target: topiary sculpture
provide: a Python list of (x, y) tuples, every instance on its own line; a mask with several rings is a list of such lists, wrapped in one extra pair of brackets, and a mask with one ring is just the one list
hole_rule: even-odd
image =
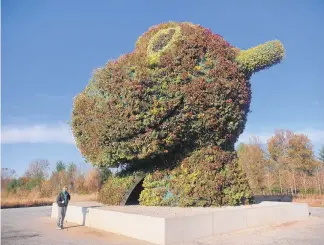
[(138, 39), (135, 49), (132, 53), (121, 56), (118, 60), (108, 62), (106, 66), (95, 71), (86, 89), (75, 98), (72, 116), (72, 130), (81, 154), (95, 166), (117, 167), (122, 162), (126, 167), (125, 174), (140, 171), (149, 173), (143, 183), (144, 188), (139, 201), (144, 205), (206, 206), (217, 205), (236, 205), (251, 199), (251, 192), (244, 175), (237, 164), (234, 145), (246, 124), (251, 98), (251, 91), (249, 79), (253, 73), (269, 67), (281, 61), (284, 55), (284, 49), (280, 41), (272, 41), (247, 50), (242, 51), (232, 46), (220, 36), (203, 27), (189, 23), (168, 22), (160, 24), (151, 28)]

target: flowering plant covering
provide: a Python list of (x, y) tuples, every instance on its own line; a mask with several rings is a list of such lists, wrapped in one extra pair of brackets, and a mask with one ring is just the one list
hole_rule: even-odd
[[(167, 185), (171, 180), (191, 178), (190, 171), (199, 171), (192, 186), (209, 177), (208, 188), (213, 188), (211, 180), (215, 180), (215, 189), (219, 181), (228, 181), (226, 188), (208, 192), (214, 196), (220, 193), (248, 198), (247, 181), (240, 182), (241, 189), (235, 189), (236, 181), (230, 181), (224, 174), (225, 168), (230, 168), (233, 173), (241, 170), (228, 167), (226, 163), (218, 164), (219, 156), (210, 161), (202, 161), (197, 155), (206, 153), (205, 149), (215, 155), (233, 154), (235, 142), (243, 131), (247, 120), (251, 99), (251, 89), (249, 78), (253, 73), (277, 63), (284, 57), (283, 45), (278, 41), (269, 42), (251, 49), (242, 51), (232, 46), (220, 36), (201, 26), (188, 23), (169, 22), (153, 26), (139, 38), (133, 52), (122, 56), (114, 61), (110, 61), (103, 67), (95, 71), (87, 87), (74, 100), (72, 119), (72, 130), (78, 147), (82, 155), (95, 166), (117, 167), (121, 163), (126, 163), (128, 172), (136, 171), (153, 172), (159, 169), (167, 176), (169, 170), (176, 170), (177, 174), (167, 179), (159, 177)], [(214, 177), (206, 176), (200, 171), (207, 171), (208, 167), (190, 167), (191, 158), (213, 166), (219, 165), (221, 167), (213, 170)], [(162, 202), (171, 205), (162, 197), (154, 202), (146, 190), (141, 198), (141, 204), (153, 203), (160, 206)], [(233, 200), (224, 197), (221, 201), (192, 201), (190, 205), (204, 205), (225, 204), (225, 200)], [(184, 163), (189, 172), (185, 174), (178, 174)], [(228, 160), (227, 164), (235, 166), (235, 157)], [(181, 205), (179, 197), (175, 205)], [(189, 191), (185, 196), (195, 195)], [(151, 193), (155, 193), (154, 188), (150, 187)], [(174, 186), (174, 192), (179, 193), (178, 189)], [(227, 186), (232, 182), (232, 189)], [(146, 178), (153, 178), (152, 174)], [(226, 203), (240, 203), (230, 201)], [(244, 190), (245, 194), (239, 194)]]

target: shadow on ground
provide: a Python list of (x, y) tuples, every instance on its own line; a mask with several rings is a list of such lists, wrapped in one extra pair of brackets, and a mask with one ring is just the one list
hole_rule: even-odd
[(80, 226), (84, 226), (85, 225), (86, 215), (89, 211), (88, 209), (91, 208), (95, 208), (100, 207), (102, 206), (85, 206), (87, 207), (82, 207), (82, 211), (83, 215), (82, 225), (78, 225)]
[(292, 196), (288, 195), (275, 195), (271, 196), (267, 195), (257, 195), (253, 197), (256, 204), (258, 204), (265, 201), (283, 202), (292, 202), (293, 198)]

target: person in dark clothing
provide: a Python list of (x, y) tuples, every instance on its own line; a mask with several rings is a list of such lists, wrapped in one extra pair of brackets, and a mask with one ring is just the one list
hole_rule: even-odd
[(58, 213), (57, 224), (57, 228), (55, 229), (63, 229), (63, 224), (66, 213), (67, 207), (71, 197), (70, 196), (69, 192), (68, 194), (68, 189), (65, 185), (62, 191), (57, 197), (56, 202), (58, 206)]

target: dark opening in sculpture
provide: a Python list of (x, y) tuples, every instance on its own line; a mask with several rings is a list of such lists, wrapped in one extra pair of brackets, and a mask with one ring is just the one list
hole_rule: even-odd
[(137, 183), (135, 187), (131, 192), (126, 201), (125, 205), (138, 205), (139, 203), (139, 201), (140, 195), (144, 188), (143, 186), (144, 176), (141, 181)]
[(284, 49), (280, 41), (272, 41), (243, 51), (232, 46), (220, 36), (203, 27), (189, 23), (170, 22), (160, 24), (151, 28), (139, 38), (132, 53), (121, 56), (118, 60), (109, 62), (103, 67), (95, 71), (86, 89), (75, 98), (72, 117), (72, 129), (79, 149), (82, 155), (95, 166), (117, 167), (121, 163), (126, 163), (126, 168), (123, 172), (107, 181), (101, 194), (101, 200), (109, 204), (120, 203), (135, 180), (137, 173), (146, 173), (139, 201), (143, 205), (201, 206), (238, 205), (251, 200), (251, 192), (244, 174), (237, 164), (234, 145), (245, 126), (251, 100), (251, 89), (249, 80), (252, 74), (280, 62), (284, 55)]

